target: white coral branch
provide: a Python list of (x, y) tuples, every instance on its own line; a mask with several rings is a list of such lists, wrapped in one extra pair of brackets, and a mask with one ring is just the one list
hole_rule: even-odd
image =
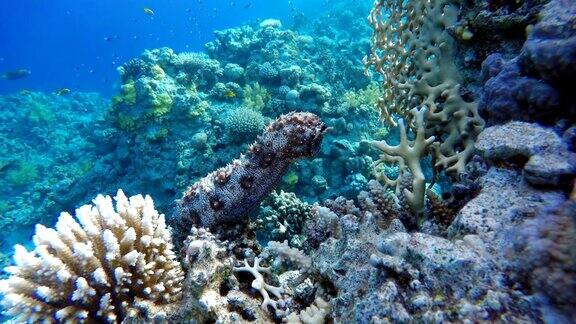
[(421, 158), (425, 156), (429, 147), (435, 140), (435, 136), (425, 137), (424, 116), (427, 110), (423, 108), (419, 110), (413, 108), (411, 112), (415, 118), (416, 134), (414, 140), (409, 140), (407, 134), (406, 128), (402, 119), (399, 121), (400, 139), (400, 143), (395, 146), (390, 145), (384, 141), (380, 142), (376, 141), (372, 144), (382, 152), (380, 161), (394, 161), (398, 163), (400, 167), (400, 172), (397, 179), (385, 181), (387, 186), (396, 185), (396, 193), (399, 194), (398, 190), (399, 180), (405, 173), (407, 167), (413, 176), (412, 187), (412, 193), (404, 188), (404, 194), (410, 205), (413, 212), (420, 215), (424, 210), (425, 194), (425, 179), (420, 162)]
[[(265, 282), (264, 277), (262, 273), (270, 274), (270, 268), (266, 267), (261, 267), (260, 264), (261, 259), (257, 257), (254, 260), (254, 265), (250, 266), (247, 260), (244, 260), (244, 267), (234, 267), (234, 272), (239, 272), (243, 271), (251, 273), (255, 278), (251, 284), (252, 288), (258, 290), (264, 299), (262, 305), (261, 304), (262, 309), (267, 310), (268, 306), (272, 306), (278, 314), (282, 312), (280, 308), (279, 301), (282, 297), (282, 294), (285, 293), (285, 289), (281, 287), (278, 287), (270, 285)], [(271, 299), (269, 293), (275, 296), (278, 300)]]

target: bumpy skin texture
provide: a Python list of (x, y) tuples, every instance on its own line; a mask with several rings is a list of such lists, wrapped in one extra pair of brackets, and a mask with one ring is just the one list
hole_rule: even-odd
[(291, 163), (299, 158), (312, 157), (318, 152), (327, 127), (316, 115), (309, 113), (290, 113), (280, 117), (266, 128), (264, 132), (249, 149), (247, 153), (228, 165), (210, 174), (193, 185), (185, 192), (181, 200), (177, 201), (177, 209), (173, 220), (181, 226), (186, 233), (192, 225), (208, 228), (227, 223), (239, 222), (238, 219), (253, 210), (270, 191), (274, 189)]

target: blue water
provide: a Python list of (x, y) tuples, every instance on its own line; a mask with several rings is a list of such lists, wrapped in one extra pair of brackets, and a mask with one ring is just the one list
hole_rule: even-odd
[[(63, 88), (68, 88), (75, 91), (96, 91), (106, 95), (114, 94), (118, 85), (117, 67), (148, 49), (168, 46), (177, 51), (201, 51), (205, 43), (213, 39), (213, 31), (237, 26), (249, 22), (273, 17), (281, 20), (288, 25), (294, 14), (314, 15), (317, 8), (328, 0), (295, 0), (285, 1), (253, 0), (149, 0), (145, 1), (137, 0), (59, 0), (51, 1), (21, 0), (3, 2), (0, 12), (0, 74), (17, 69), (29, 69), (32, 73), (28, 78), (12, 81), (0, 80), (0, 94), (6, 94), (23, 89), (48, 92)], [(154, 17), (144, 13), (144, 7), (154, 10)]]

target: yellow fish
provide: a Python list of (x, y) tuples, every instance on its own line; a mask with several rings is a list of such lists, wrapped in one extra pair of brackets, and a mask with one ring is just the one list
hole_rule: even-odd
[(154, 16), (154, 11), (151, 9), (147, 7), (146, 6), (143, 10), (145, 14), (149, 15), (150, 16)]

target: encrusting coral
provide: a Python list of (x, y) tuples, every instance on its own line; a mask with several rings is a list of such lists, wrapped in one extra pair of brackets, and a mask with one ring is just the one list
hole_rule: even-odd
[(94, 199), (94, 205), (85, 205), (76, 210), (76, 221), (69, 213), (62, 213), (53, 230), (38, 224), (33, 241), (35, 248), (31, 251), (20, 245), (15, 246), (14, 265), (5, 269), (11, 276), (0, 283), (0, 291), (4, 295), (2, 306), (17, 320), (33, 322), (62, 322), (69, 323), (99, 321), (117, 324), (129, 316), (140, 316), (139, 309), (142, 305), (167, 305), (181, 299), (184, 273), (172, 249), (171, 236), (162, 214), (158, 214), (150, 197), (138, 195), (128, 199), (120, 189), (115, 197), (116, 209), (110, 197), (100, 195)]

